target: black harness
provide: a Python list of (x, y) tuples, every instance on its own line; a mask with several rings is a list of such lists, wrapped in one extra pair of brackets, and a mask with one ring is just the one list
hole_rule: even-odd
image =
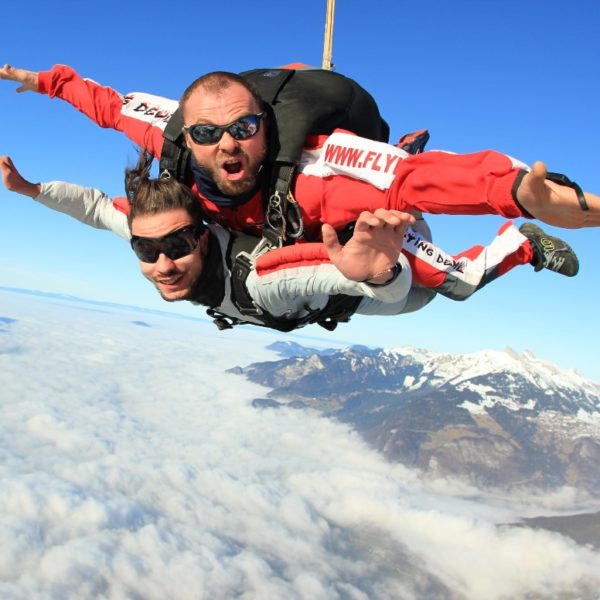
[(256, 248), (256, 238), (242, 234), (232, 234), (227, 251), (226, 260), (231, 269), (231, 298), (234, 305), (242, 315), (250, 317), (260, 322), (242, 320), (219, 312), (214, 306), (206, 310), (208, 314), (220, 330), (229, 329), (236, 325), (243, 324), (250, 324), (262, 326), (284, 332), (288, 332), (315, 323), (330, 331), (334, 330), (340, 322), (348, 322), (351, 316), (355, 313), (362, 298), (341, 294), (330, 296), (328, 303), (322, 310), (312, 310), (305, 306), (308, 312), (306, 316), (299, 319), (289, 319), (275, 316), (263, 310), (254, 303), (247, 290), (246, 281), (249, 274), (254, 266), (254, 257), (248, 252)]
[[(380, 114), (376, 103), (372, 96), (352, 79), (328, 70), (310, 68), (297, 70), (289, 69), (257, 69), (240, 73), (260, 94), (269, 115), (269, 155), (265, 165), (263, 196), (264, 215), (263, 238), (270, 247), (278, 247), (302, 237), (304, 231), (300, 210), (291, 192), (291, 182), (306, 139), (310, 135), (330, 134), (336, 128), (347, 129), (362, 137), (385, 142), (389, 140), (389, 127)], [(179, 108), (171, 117), (165, 129), (159, 168), (160, 177), (173, 177), (190, 186), (194, 182), (191, 167), (191, 154), (186, 147), (182, 130), (183, 120)]]
[[(334, 330), (339, 322), (347, 322), (357, 309), (361, 298), (342, 294), (333, 296), (323, 309), (309, 312), (303, 319), (286, 319), (268, 314), (254, 304), (247, 290), (246, 281), (256, 258), (264, 251), (293, 242), (304, 235), (301, 211), (291, 192), (291, 183), (307, 137), (311, 135), (328, 134), (338, 128), (346, 129), (366, 138), (386, 142), (389, 138), (389, 127), (380, 114), (376, 103), (371, 95), (354, 81), (340, 74), (327, 70), (309, 68), (300, 70), (284, 69), (258, 69), (240, 73), (259, 93), (269, 114), (269, 154), (263, 172), (263, 237), (259, 242), (248, 236), (232, 235), (233, 244), (228, 253), (231, 272), (232, 300), (241, 314), (260, 321), (263, 326), (286, 332), (314, 323), (330, 330)], [(191, 164), (191, 153), (186, 147), (182, 131), (183, 119), (179, 108), (171, 117), (165, 129), (159, 168), (160, 177), (173, 177), (189, 186), (194, 182)], [(253, 323), (219, 313), (214, 306), (207, 311), (221, 330), (243, 323)]]

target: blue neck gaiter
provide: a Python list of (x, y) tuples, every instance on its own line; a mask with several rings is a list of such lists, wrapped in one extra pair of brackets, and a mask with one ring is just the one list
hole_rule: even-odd
[(263, 169), (259, 174), (256, 186), (250, 191), (244, 194), (238, 196), (232, 197), (224, 195), (219, 189), (214, 181), (197, 163), (192, 156), (191, 163), (191, 169), (193, 173), (194, 179), (200, 193), (219, 207), (228, 208), (233, 208), (242, 205), (251, 199), (257, 192), (260, 188), (261, 184), (261, 180)]

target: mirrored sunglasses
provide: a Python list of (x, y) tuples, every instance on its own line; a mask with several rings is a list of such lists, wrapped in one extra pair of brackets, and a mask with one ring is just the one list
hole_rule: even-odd
[(260, 130), (260, 122), (264, 113), (246, 115), (227, 125), (221, 126), (206, 124), (196, 124), (182, 127), (187, 132), (195, 143), (201, 145), (212, 145), (218, 143), (226, 130), (235, 140), (243, 140), (254, 136)]

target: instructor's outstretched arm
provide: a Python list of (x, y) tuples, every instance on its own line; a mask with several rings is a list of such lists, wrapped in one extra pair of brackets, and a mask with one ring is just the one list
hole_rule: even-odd
[(585, 227), (595, 227), (600, 226), (600, 196), (587, 192), (583, 194), (583, 205), (575, 189), (567, 185), (563, 185), (547, 179), (548, 172), (545, 164), (537, 160), (521, 181), (516, 194), (518, 202), (535, 218), (543, 222), (554, 226), (573, 229)]
[(18, 93), (22, 93), (28, 91), (38, 91), (38, 72), (15, 68), (7, 64), (5, 64), (0, 70), (0, 79), (3, 79), (17, 82), (23, 84), (15, 90)]

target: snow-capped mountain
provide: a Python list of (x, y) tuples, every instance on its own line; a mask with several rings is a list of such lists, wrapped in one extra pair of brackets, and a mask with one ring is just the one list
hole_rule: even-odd
[(352, 425), (390, 460), (418, 467), (431, 474), (461, 476), (479, 484), (498, 485), (536, 485), (547, 487), (569, 484), (600, 494), (600, 384), (586, 379), (573, 370), (563, 370), (526, 352), (521, 355), (511, 349), (462, 355), (439, 354), (414, 348), (386, 350), (356, 346), (336, 351), (307, 350), (280, 343), (272, 348), (289, 357), (279, 361), (255, 364), (235, 370), (254, 381), (273, 388), (268, 398), (255, 400), (256, 407), (287, 406), (316, 409)]

